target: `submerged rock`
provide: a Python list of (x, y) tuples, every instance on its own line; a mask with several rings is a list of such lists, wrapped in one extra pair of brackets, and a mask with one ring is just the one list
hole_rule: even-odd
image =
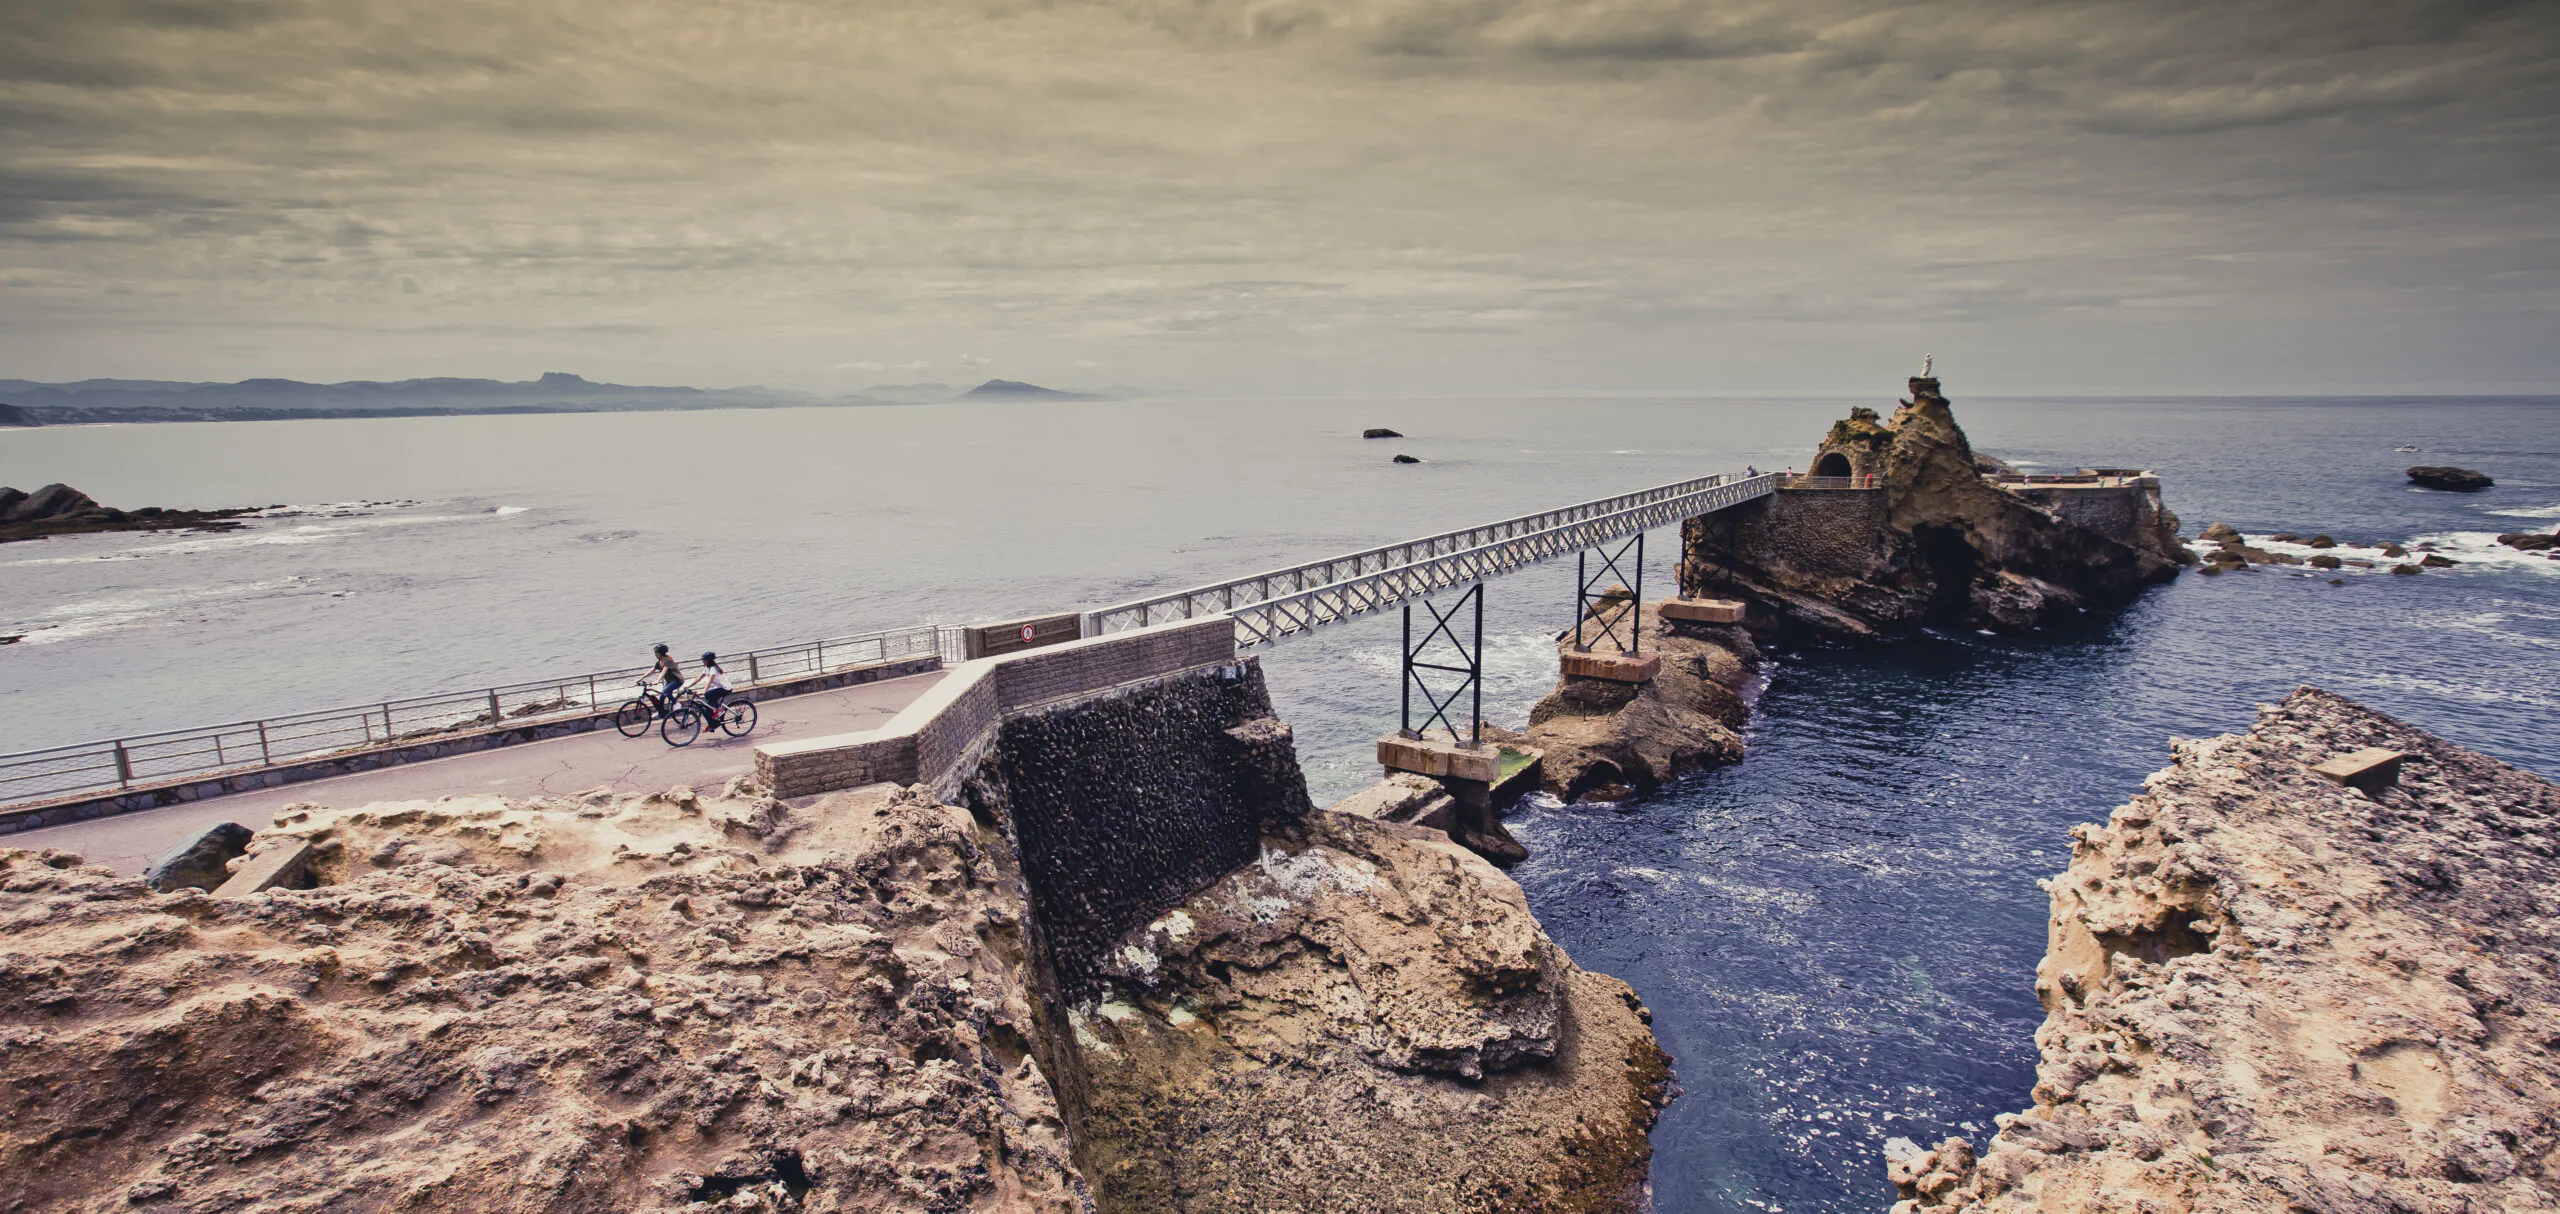
[(2449, 466), (2420, 466), (2407, 469), (2406, 475), (2412, 483), (2432, 489), (2462, 492), (2477, 492), (2495, 485), (2493, 477), (2477, 471)]
[(1396, 430), (1381, 427), (1365, 429), (1362, 435), (1364, 439), (1400, 438), (1405, 436)]
[(1398, 464), (1417, 464), (1423, 461), (1407, 454), (1399, 453), (1392, 457), (1392, 462)]
[[(2051, 883), (2050, 945), (2036, 984), (2049, 1015), (2036, 1037), (2043, 1056), (2029, 1111), (1999, 1116), (2000, 1130), (1980, 1153), (1960, 1138), (1890, 1166), (1901, 1212), (2074, 1210), (2455, 1212), (2560, 1208), (2560, 1183), (2548, 1164), (2560, 1142), (2560, 1059), (2549, 1046), (2560, 1017), (2559, 935), (2548, 892), (2560, 884), (2560, 787), (2327, 693), (2306, 689), (2263, 711), (2251, 733), (2175, 744), (2175, 760), (2105, 824), (2077, 827), (2070, 867)], [(2313, 768), (2371, 749), (2404, 755), (2396, 767), (2363, 753), (2330, 779)]]

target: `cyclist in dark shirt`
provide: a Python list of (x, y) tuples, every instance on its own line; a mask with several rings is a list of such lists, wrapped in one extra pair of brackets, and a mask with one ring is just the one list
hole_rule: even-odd
[(684, 681), (678, 661), (672, 657), (666, 644), (661, 643), (654, 646), (655, 665), (654, 672), (662, 681), (661, 696), (671, 704), (676, 693), (683, 685)]

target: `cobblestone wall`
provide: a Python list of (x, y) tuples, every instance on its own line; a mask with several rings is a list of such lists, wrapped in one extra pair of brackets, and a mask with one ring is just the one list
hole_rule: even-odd
[(1037, 935), (1061, 997), (1071, 1004), (1091, 995), (1095, 961), (1110, 944), (1258, 855), (1264, 832), (1292, 830), (1310, 809), (1285, 728), (1275, 721), (1258, 663), (1248, 661), (1013, 716), (1001, 727), (997, 745), (969, 788), (973, 807), (994, 817), (1013, 840), (1029, 887)]

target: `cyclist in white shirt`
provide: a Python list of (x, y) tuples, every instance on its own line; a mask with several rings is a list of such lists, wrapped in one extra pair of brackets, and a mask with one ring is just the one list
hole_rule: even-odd
[(725, 672), (718, 664), (716, 653), (707, 651), (700, 656), (705, 672), (696, 678), (695, 684), (700, 687), (704, 701), (711, 708), (716, 719), (722, 704), (732, 693), (733, 688)]

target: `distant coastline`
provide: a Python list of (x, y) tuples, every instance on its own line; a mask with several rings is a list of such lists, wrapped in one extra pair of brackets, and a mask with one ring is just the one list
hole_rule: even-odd
[(445, 378), (318, 384), (279, 379), (254, 379), (231, 383), (99, 379), (60, 384), (0, 378), (0, 423), (16, 426), (327, 419), (918, 405), (966, 401), (1089, 401), (1124, 394), (1071, 392), (997, 378), (967, 389), (936, 383), (885, 385), (836, 397), (760, 387), (717, 389), (601, 383), (557, 371), (532, 381)]

